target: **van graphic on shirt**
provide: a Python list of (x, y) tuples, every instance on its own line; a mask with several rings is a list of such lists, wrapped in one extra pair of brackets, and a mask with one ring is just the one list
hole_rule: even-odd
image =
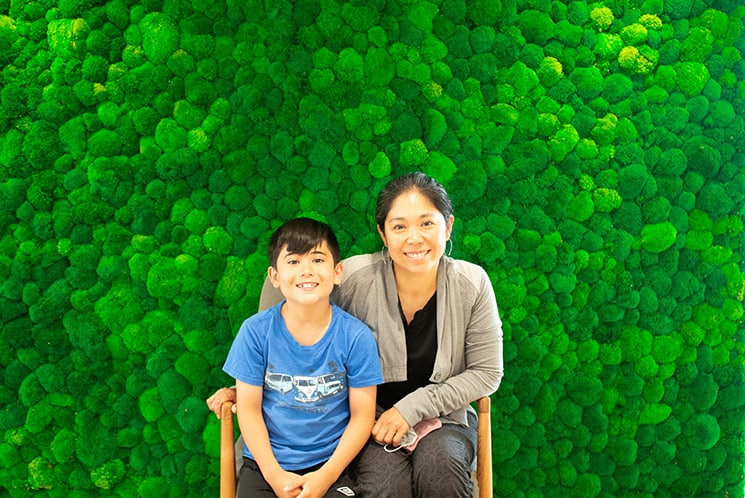
[(325, 398), (331, 397), (345, 389), (345, 372), (339, 372), (329, 373), (318, 376), (291, 376), (287, 374), (270, 372), (266, 372), (264, 383), (266, 389), (277, 391), (284, 395), (292, 392), (294, 398), (297, 402), (304, 403), (312, 403)]
[(283, 395), (293, 390), (293, 381), (291, 375), (283, 374), (266, 372), (264, 381), (267, 389), (281, 392)]

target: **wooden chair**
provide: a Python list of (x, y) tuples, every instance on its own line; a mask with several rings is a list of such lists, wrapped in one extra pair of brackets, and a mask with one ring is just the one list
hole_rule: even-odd
[[(478, 498), (493, 497), (491, 443), (491, 414), (489, 397), (482, 397), (476, 401), (478, 419), (476, 487)], [(225, 402), (221, 408), (221, 432), (220, 455), (220, 498), (236, 498), (236, 457), (234, 423), (234, 417), (232, 411), (233, 402)]]

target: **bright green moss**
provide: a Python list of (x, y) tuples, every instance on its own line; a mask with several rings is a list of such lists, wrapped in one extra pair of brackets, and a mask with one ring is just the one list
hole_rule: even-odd
[(550, 15), (542, 11), (531, 9), (527, 9), (519, 13), (517, 23), (520, 28), (523, 35), (529, 43), (534, 43), (538, 45), (545, 45), (547, 41), (554, 37), (556, 31), (556, 27)]
[(165, 478), (160, 476), (146, 477), (139, 485), (137, 489), (138, 494), (144, 498), (160, 498), (165, 495), (164, 490), (168, 488), (168, 484)]
[(719, 440), (721, 433), (721, 429), (717, 420), (713, 415), (701, 413), (697, 415), (683, 426), (683, 430), (682, 435), (686, 438), (686, 442), (693, 447), (703, 450), (711, 449)]
[(425, 163), (422, 167), (422, 170), (429, 175), (437, 179), (442, 183), (447, 183), (452, 177), (457, 169), (455, 164), (448, 156), (436, 151), (429, 154)]
[(650, 225), (646, 225), (642, 228), (641, 235), (641, 244), (642, 248), (653, 253), (659, 253), (669, 248), (674, 244), (677, 237), (677, 229), (670, 222), (664, 222)]
[(537, 73), (539, 79), (542, 85), (547, 88), (552, 86), (558, 82), (563, 76), (563, 67), (560, 61), (553, 57), (545, 57), (538, 68)]
[(586, 191), (582, 191), (569, 202), (567, 214), (569, 217), (577, 221), (586, 221), (592, 216), (595, 210), (595, 206), (593, 202), (593, 197), (591, 193)]
[(701, 93), (710, 77), (709, 71), (703, 63), (692, 61), (682, 62), (675, 65), (676, 79), (677, 87), (682, 93), (688, 97), (693, 97)]
[(91, 480), (97, 488), (109, 490), (114, 488), (125, 476), (125, 468), (123, 462), (118, 459), (106, 463), (103, 465), (91, 471)]
[(652, 72), (657, 63), (659, 57), (657, 52), (645, 46), (638, 48), (635, 46), (626, 46), (618, 53), (618, 63), (623, 69), (630, 73), (644, 75)]
[(84, 41), (91, 29), (83, 18), (70, 18), (65, 19), (55, 20), (49, 23), (47, 30), (47, 39), (51, 51), (65, 59), (70, 58), (77, 58), (82, 59), (85, 52), (85, 45)]
[(714, 46), (714, 37), (710, 29), (700, 28), (692, 28), (685, 39), (681, 44), (681, 60), (702, 63), (704, 63), (711, 54)]
[(600, 94), (610, 103), (617, 103), (631, 96), (633, 89), (633, 82), (627, 75), (620, 73), (613, 73), (605, 78), (603, 90)]
[(590, 12), (590, 18), (593, 24), (594, 28), (600, 31), (605, 31), (610, 27), (614, 20), (614, 16), (612, 11), (607, 7), (595, 7)]
[(37, 457), (28, 464), (28, 482), (30, 487), (35, 490), (52, 489), (54, 486), (55, 479), (52, 464), (42, 457)]
[(154, 63), (161, 64), (166, 62), (171, 55), (177, 50), (179, 42), (179, 34), (175, 22), (168, 16), (159, 12), (154, 12), (146, 15), (140, 22), (139, 26), (142, 33), (142, 46), (148, 59)]
[(597, 211), (607, 213), (619, 208), (621, 205), (623, 200), (617, 190), (606, 188), (598, 188), (593, 191), (592, 194), (593, 203)]
[(193, 385), (201, 385), (208, 379), (209, 375), (210, 366), (203, 356), (199, 354), (191, 352), (185, 352), (176, 360), (175, 365), (176, 372), (177, 372), (183, 376)]
[(204, 246), (208, 251), (216, 254), (225, 255), (229, 254), (233, 246), (233, 239), (223, 228), (218, 226), (219, 227), (210, 227), (206, 230), (203, 238)]
[(511, 83), (516, 95), (523, 97), (527, 95), (539, 82), (538, 77), (534, 70), (530, 68), (522, 62), (518, 60), (509, 70), (507, 76), (507, 81)]
[(671, 334), (671, 335), (655, 337), (653, 342), (652, 355), (657, 363), (666, 363), (675, 361), (682, 352), (683, 348), (683, 342), (682, 337), (676, 334)]
[(205, 426), (209, 413), (203, 400), (195, 397), (188, 397), (181, 402), (175, 415), (176, 420), (184, 433), (194, 433), (201, 430)]
[(339, 80), (350, 83), (361, 81), (364, 75), (364, 61), (362, 57), (357, 51), (352, 48), (344, 48), (339, 54), (337, 62), (334, 67), (336, 76)]
[[(511, 420), (495, 438), (498, 495), (529, 494), (563, 484), (565, 492), (579, 496), (737, 494), (741, 445), (732, 432), (741, 420), (742, 377), (734, 372), (743, 310), (737, 209), (745, 191), (735, 145), (742, 134), (737, 102), (742, 8), (730, 1), (713, 9), (688, 0), (645, 0), (637, 10), (580, 2), (504, 5), (492, 0), (386, 4), (386, 8), (306, 2), (254, 12), (234, 2), (126, 4), (118, 0), (96, 8), (65, 0), (51, 10), (42, 4), (12, 2), (7, 16), (0, 16), (0, 59), (3, 63), (1, 163), (7, 176), (0, 181), (0, 277), (1, 362), (5, 379), (0, 424), (7, 437), (0, 480), (25, 497), (37, 443), (48, 448), (53, 480), (47, 480), (42, 459), (34, 465), (38, 493), (80, 496), (94, 491), (122, 495), (211, 494), (217, 486), (213, 468), (217, 425), (204, 406), (204, 396), (226, 381), (219, 369), (234, 327), (256, 303), (267, 264), (262, 248), (274, 222), (307, 210), (340, 223), (339, 238), (353, 253), (379, 250), (380, 243), (367, 218), (380, 183), (408, 168), (421, 169), (446, 183), (462, 227), (454, 249), (490, 273), (505, 321), (505, 357), (516, 371), (505, 377), (494, 417)], [(603, 388), (599, 396), (579, 399), (569, 388), (597, 377)], [(699, 414), (712, 413), (720, 430), (708, 423)], [(524, 353), (539, 359), (521, 366)]]
[(502, 462), (507, 460), (513, 457), (520, 447), (520, 440), (511, 432), (501, 429), (497, 429), (492, 435), (492, 441), (502, 441), (502, 444), (499, 445), (499, 449), (495, 450), (494, 455), (495, 461)]

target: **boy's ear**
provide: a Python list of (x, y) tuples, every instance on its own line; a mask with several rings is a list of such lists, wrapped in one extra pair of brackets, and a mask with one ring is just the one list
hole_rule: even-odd
[(267, 271), (268, 277), (274, 288), (279, 288), (279, 281), (277, 271), (274, 267), (270, 266)]
[(337, 263), (334, 269), (334, 275), (335, 273), (334, 281), (335, 285), (339, 285), (341, 283), (343, 275), (343, 264), (344, 263), (341, 262)]

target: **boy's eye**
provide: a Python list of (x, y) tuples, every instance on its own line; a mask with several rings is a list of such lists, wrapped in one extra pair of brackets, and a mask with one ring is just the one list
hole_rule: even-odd
[(318, 257), (320, 258), (314, 258), (313, 262), (318, 264), (321, 263), (322, 263), (326, 260), (323, 258)]

